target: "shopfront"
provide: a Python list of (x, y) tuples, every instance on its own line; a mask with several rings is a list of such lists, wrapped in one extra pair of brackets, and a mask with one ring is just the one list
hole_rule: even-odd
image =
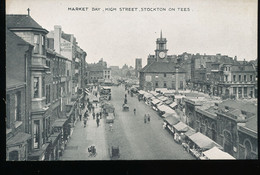
[(61, 138), (61, 134), (63, 133), (59, 132), (56, 132), (52, 134), (49, 138), (51, 142), (51, 153), (50, 160), (59, 160), (59, 158), (62, 154), (64, 150), (64, 146), (63, 148), (61, 142), (62, 142)]

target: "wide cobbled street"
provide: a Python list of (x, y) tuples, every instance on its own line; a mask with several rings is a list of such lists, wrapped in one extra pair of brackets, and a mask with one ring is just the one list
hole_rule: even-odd
[[(112, 87), (112, 100), (108, 102), (114, 105), (116, 115), (111, 131), (108, 124), (105, 122), (105, 118), (101, 118), (101, 126), (97, 127), (95, 120), (93, 120), (91, 116), (85, 129), (82, 121), (78, 121), (76, 125), (72, 136), (65, 150), (64, 154), (61, 158), (61, 160), (111, 160), (111, 146), (119, 147), (120, 157), (116, 160), (178, 160), (182, 159), (189, 160), (194, 159), (191, 155), (184, 150), (182, 146), (176, 143), (173, 139), (172, 135), (165, 130), (162, 125), (164, 120), (158, 116), (158, 114), (142, 101), (139, 102), (136, 96), (131, 97), (131, 96), (127, 94), (127, 103), (130, 107), (128, 112), (122, 110), (122, 106), (125, 96), (125, 90), (124, 86), (120, 86), (116, 87)], [(97, 150), (97, 156), (93, 157), (88, 156), (87, 148), (91, 145), (95, 145)], [(150, 123), (144, 123), (144, 114), (149, 114), (151, 119)], [(136, 116), (133, 111), (136, 107)]]

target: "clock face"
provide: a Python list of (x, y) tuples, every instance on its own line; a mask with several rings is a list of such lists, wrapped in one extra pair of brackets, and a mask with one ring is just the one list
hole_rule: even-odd
[(160, 52), (159, 55), (160, 58), (163, 58), (167, 55), (163, 52)]

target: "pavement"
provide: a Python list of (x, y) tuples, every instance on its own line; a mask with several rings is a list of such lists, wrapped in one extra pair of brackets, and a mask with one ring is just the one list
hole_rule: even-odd
[[(89, 116), (90, 116), (87, 122), (87, 126), (84, 128), (83, 118), (81, 122), (79, 119), (75, 126), (74, 131), (66, 147), (63, 156), (59, 159), (62, 160), (109, 160), (109, 156), (108, 152), (107, 143), (105, 136), (105, 121), (103, 117), (102, 120), (101, 118), (99, 127), (97, 127), (97, 125), (96, 120), (93, 119), (91, 114), (89, 111)], [(92, 145), (95, 145), (97, 153), (98, 154), (94, 157), (89, 155), (87, 148)], [(83, 111), (83, 115), (87, 109), (87, 107), (86, 106), (84, 110)]]

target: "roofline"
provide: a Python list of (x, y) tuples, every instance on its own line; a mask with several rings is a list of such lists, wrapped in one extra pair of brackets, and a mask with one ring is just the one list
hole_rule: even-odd
[(23, 30), (28, 31), (36, 31), (45, 32), (43, 33), (47, 34), (50, 32), (47, 30), (42, 28), (41, 30), (41, 28), (27, 27), (9, 27), (7, 28), (11, 31), (25, 31)]

